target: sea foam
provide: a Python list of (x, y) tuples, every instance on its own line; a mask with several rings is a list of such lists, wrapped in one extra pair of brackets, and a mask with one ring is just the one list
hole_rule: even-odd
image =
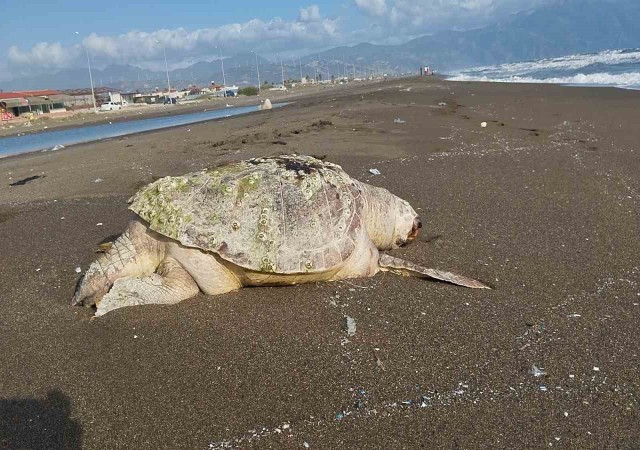
[(633, 89), (640, 89), (640, 49), (610, 50), (592, 54), (581, 54), (540, 60), (471, 68), (462, 70), (452, 74), (447, 78), (454, 81), (476, 81), (499, 82), (528, 83), (547, 83), (573, 85), (610, 86)]

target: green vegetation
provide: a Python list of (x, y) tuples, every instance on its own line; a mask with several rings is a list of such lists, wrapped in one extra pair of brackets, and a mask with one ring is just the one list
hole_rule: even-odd
[(258, 95), (258, 88), (253, 86), (246, 86), (248, 87), (243, 87), (237, 90), (239, 95), (253, 96)]

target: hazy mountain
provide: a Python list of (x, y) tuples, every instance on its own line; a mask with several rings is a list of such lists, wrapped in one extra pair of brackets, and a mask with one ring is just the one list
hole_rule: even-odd
[[(605, 50), (640, 47), (640, 0), (561, 0), (556, 3), (531, 11), (519, 13), (489, 27), (464, 31), (446, 31), (420, 37), (400, 45), (375, 45), (364, 43), (349, 47), (340, 47), (304, 57), (300, 61), (284, 61), (284, 78), (300, 79), (300, 75), (314, 77), (317, 73), (323, 78), (355, 73), (359, 76), (373, 72), (397, 73), (418, 70), (419, 65), (428, 64), (440, 72), (458, 68), (529, 60)], [(94, 82), (98, 85), (132, 90), (166, 86), (166, 73), (153, 72), (127, 65), (110, 67), (94, 71)], [(69, 69), (50, 75), (16, 80), (0, 86), (4, 90), (22, 89), (88, 87), (87, 69)], [(186, 68), (170, 71), (171, 84), (181, 87), (190, 84), (206, 85), (211, 81), (222, 82), (220, 60), (198, 62)], [(257, 79), (254, 53), (242, 53), (224, 60), (226, 84), (257, 84)], [(259, 57), (260, 81), (280, 82), (282, 78), (281, 65)]]
[(418, 38), (397, 46), (379, 46), (368, 44), (333, 49), (304, 58), (305, 62), (318, 61), (344, 61), (390, 72), (407, 70), (416, 71), (421, 64), (427, 64), (442, 72), (450, 69), (530, 60), (613, 49), (635, 48), (640, 46), (640, 0), (565, 0), (530, 12), (519, 13), (500, 23), (485, 28), (465, 31), (446, 31)]

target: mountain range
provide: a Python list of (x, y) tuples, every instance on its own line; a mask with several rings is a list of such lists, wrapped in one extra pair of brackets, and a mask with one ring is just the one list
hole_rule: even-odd
[[(562, 0), (534, 10), (521, 12), (488, 27), (462, 31), (445, 31), (419, 37), (399, 45), (377, 45), (366, 43), (335, 48), (303, 57), (298, 60), (271, 61), (258, 56), (260, 80), (278, 83), (284, 79), (299, 79), (300, 75), (325, 78), (333, 76), (352, 75), (361, 76), (373, 73), (416, 73), (421, 65), (429, 65), (441, 73), (461, 68), (531, 60), (613, 49), (636, 48), (640, 46), (640, 0)], [(130, 65), (113, 65), (101, 70), (93, 70), (94, 83), (98, 86), (106, 86), (127, 90), (146, 90), (166, 86), (166, 73), (149, 71)], [(0, 90), (19, 90), (48, 88), (57, 89), (85, 87), (89, 84), (86, 69), (66, 69), (56, 73), (2, 83)], [(168, 72), (172, 86), (182, 87), (191, 84), (208, 85), (211, 81), (222, 82), (221, 61), (199, 61), (188, 67)], [(248, 85), (257, 83), (256, 56), (248, 52), (224, 59), (226, 84)]]

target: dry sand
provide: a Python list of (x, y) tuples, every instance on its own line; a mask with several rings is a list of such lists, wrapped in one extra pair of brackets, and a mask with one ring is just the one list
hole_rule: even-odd
[[(40, 153), (0, 159), (0, 448), (141, 448), (202, 449), (223, 447), (308, 448), (636, 448), (640, 441), (638, 343), (640, 320), (640, 154), (640, 92), (551, 86), (451, 83), (435, 80), (404, 80), (354, 87), (303, 98), (283, 109), (72, 147), (56, 153)], [(130, 217), (125, 201), (137, 188), (161, 176), (196, 170), (222, 161), (284, 152), (326, 155), (357, 178), (386, 188), (409, 201), (423, 215), (424, 232), (415, 244), (393, 253), (436, 268), (453, 270), (493, 284), (495, 291), (475, 291), (439, 283), (384, 274), (368, 279), (280, 288), (252, 288), (216, 297), (202, 295), (177, 305), (124, 308), (91, 322), (92, 311), (69, 305), (80, 267), (86, 270), (100, 241), (122, 231)], [(347, 341), (342, 325), (345, 314), (357, 320), (357, 333)], [(24, 185), (9, 187), (10, 183), (34, 175), (44, 176)], [(538, 378), (529, 373), (534, 365), (547, 372)]]

